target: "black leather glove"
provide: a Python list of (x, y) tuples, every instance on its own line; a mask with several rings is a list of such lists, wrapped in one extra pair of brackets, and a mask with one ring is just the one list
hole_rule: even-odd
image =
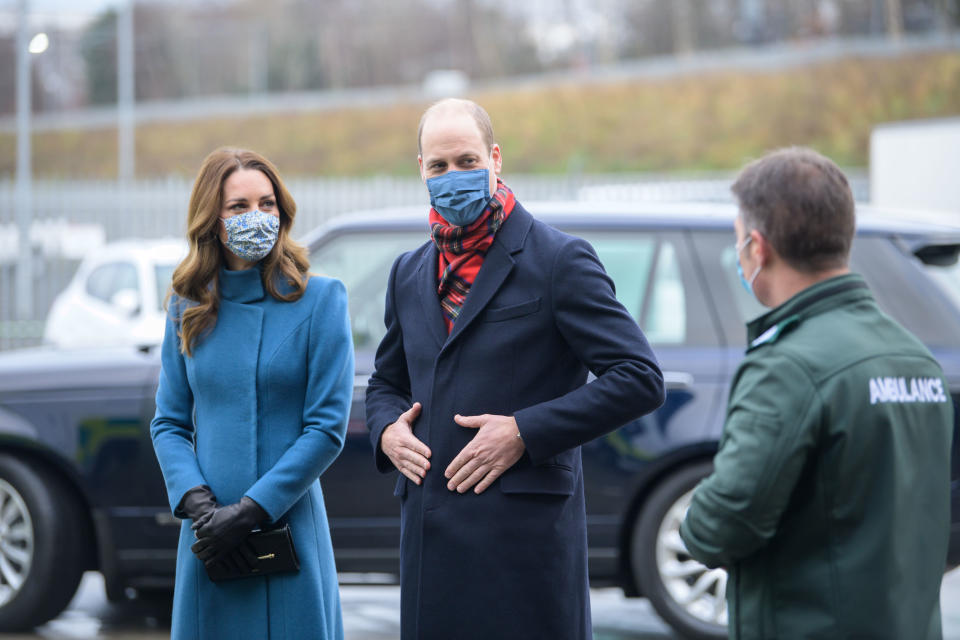
[(218, 508), (207, 518), (200, 522), (195, 522), (192, 526), (198, 538), (197, 542), (191, 547), (192, 552), (209, 567), (223, 560), (243, 542), (252, 529), (269, 518), (268, 514), (253, 500), (245, 495), (239, 502)]
[(244, 540), (234, 549), (226, 554), (218, 563), (226, 567), (228, 571), (243, 573), (248, 573), (255, 569), (259, 561), (254, 550), (249, 541)]
[(188, 490), (184, 495), (174, 512), (174, 516), (183, 519), (189, 519), (195, 522), (203, 516), (214, 511), (218, 506), (215, 496), (209, 486), (205, 485), (199, 485)]

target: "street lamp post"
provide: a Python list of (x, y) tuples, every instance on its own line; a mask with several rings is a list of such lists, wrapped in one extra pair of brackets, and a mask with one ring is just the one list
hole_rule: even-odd
[(16, 216), (18, 228), (18, 258), (15, 283), (16, 315), (18, 319), (25, 321), (33, 318), (33, 285), (32, 252), (30, 234), (33, 214), (32, 191), (31, 124), (31, 87), (29, 39), (28, 34), (29, 0), (20, 0), (16, 44), (17, 159), (16, 170)]

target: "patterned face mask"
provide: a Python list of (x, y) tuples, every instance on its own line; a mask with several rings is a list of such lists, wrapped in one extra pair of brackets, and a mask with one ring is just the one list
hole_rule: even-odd
[(279, 228), (279, 217), (256, 210), (227, 218), (221, 218), (227, 233), (226, 247), (237, 256), (248, 261), (258, 261), (265, 257), (271, 251), (277, 240)]

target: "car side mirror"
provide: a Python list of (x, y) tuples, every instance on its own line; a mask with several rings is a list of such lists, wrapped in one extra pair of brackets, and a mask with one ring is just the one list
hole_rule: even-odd
[(131, 317), (137, 314), (140, 309), (139, 293), (133, 289), (126, 288), (118, 291), (110, 298), (110, 304), (122, 314)]

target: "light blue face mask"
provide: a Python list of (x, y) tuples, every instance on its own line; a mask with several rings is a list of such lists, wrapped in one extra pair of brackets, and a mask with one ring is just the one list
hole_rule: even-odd
[(255, 262), (260, 260), (270, 253), (278, 238), (279, 224), (279, 216), (264, 213), (259, 210), (255, 210), (227, 218), (221, 218), (227, 233), (226, 247), (233, 253), (244, 260)]
[(756, 270), (749, 280), (746, 279), (740, 260), (740, 253), (748, 246), (752, 239), (752, 236), (748, 236), (742, 245), (736, 245), (736, 252), (737, 270), (741, 283), (747, 292), (754, 296), (753, 284), (757, 276), (760, 272), (762, 268), (762, 265)]
[(457, 226), (466, 226), (474, 222), (482, 213), (491, 197), (489, 189), (489, 169), (478, 169), (465, 171), (450, 171), (440, 176), (427, 179), (426, 183), (430, 196), (431, 205), (449, 224)]

